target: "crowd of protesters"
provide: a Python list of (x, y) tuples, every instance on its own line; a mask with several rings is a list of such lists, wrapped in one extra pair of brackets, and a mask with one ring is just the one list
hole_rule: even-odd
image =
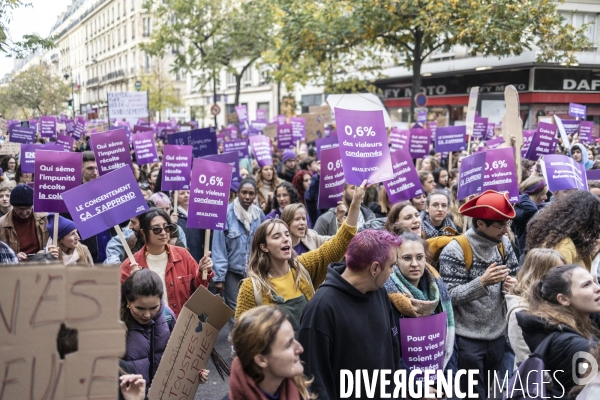
[[(187, 228), (190, 191), (166, 192), (161, 190), (161, 163), (134, 165), (134, 174), (151, 209), (120, 224), (128, 250), (112, 228), (82, 241), (69, 214), (58, 216), (58, 237), (54, 237), (55, 216), (33, 211), (33, 175), (21, 173), (18, 156), (6, 155), (0, 161), (0, 262), (7, 264), (57, 261), (66, 265), (121, 264), (121, 317), (127, 328), (126, 353), (121, 362), (121, 387), (124, 398), (145, 398), (182, 306), (200, 285), (223, 296), (225, 304), (236, 312), (230, 323), (232, 358), (229, 399), (336, 399), (340, 397), (340, 370), (410, 369), (401, 350), (403, 319), (420, 318), (445, 313), (444, 371), (479, 370), (475, 393), (483, 400), (493, 383), (487, 381), (490, 371), (510, 376), (542, 343), (548, 348), (542, 358), (551, 375), (551, 394), (573, 399), (580, 390), (571, 376), (571, 359), (578, 350), (600, 355), (600, 287), (597, 280), (600, 260), (600, 181), (588, 181), (589, 192), (574, 189), (550, 193), (538, 163), (523, 160), (519, 202), (511, 205), (507, 194), (490, 191), (464, 199), (457, 199), (458, 171), (467, 152), (454, 152), (451, 165), (437, 152), (415, 162), (424, 195), (392, 204), (383, 185), (344, 185), (342, 200), (334, 208), (318, 209), (320, 165), (313, 145), (273, 153), (274, 164), (259, 168), (253, 159), (240, 159), (241, 182), (232, 186), (224, 230), (213, 231), (210, 249), (205, 249), (205, 230)], [(567, 149), (560, 142), (556, 149), (589, 169), (600, 169), (599, 148), (580, 142)], [(99, 177), (94, 154), (82, 145), (82, 185)], [(208, 380), (208, 370), (198, 372), (201, 384)], [(475, 140), (474, 151), (486, 143)], [(459, 383), (465, 390), (466, 378)]]

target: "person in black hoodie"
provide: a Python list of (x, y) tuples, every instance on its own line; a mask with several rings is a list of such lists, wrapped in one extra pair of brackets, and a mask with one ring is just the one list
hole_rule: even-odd
[[(305, 308), (302, 316), (298, 339), (306, 351), (300, 356), (305, 365), (305, 375), (315, 377), (311, 389), (322, 400), (340, 398), (340, 370), (367, 370), (370, 377), (376, 370), (387, 369), (393, 372), (399, 369), (406, 369), (406, 365), (401, 361), (397, 336), (398, 332), (393, 317), (391, 304), (383, 286), (391, 274), (393, 265), (397, 263), (397, 251), (400, 241), (390, 233), (380, 230), (366, 230), (357, 234), (349, 244), (346, 255), (347, 265), (339, 264), (330, 265), (325, 279), (312, 299)], [(361, 396), (351, 398), (368, 398), (364, 384), (361, 379)], [(378, 378), (375, 392), (379, 397), (380, 391)], [(393, 382), (388, 388), (388, 393), (393, 393)]]
[(581, 357), (580, 351), (587, 353), (599, 342), (600, 334), (598, 327), (598, 313), (600, 313), (600, 287), (589, 272), (581, 266), (571, 264), (552, 268), (534, 285), (529, 297), (529, 309), (516, 313), (517, 321), (522, 330), (524, 340), (532, 353), (547, 336), (553, 335), (546, 351), (543, 355), (544, 369), (548, 370), (553, 384), (550, 395), (554, 398), (568, 398), (567, 394), (575, 385), (573, 374), (586, 370), (586, 359)]

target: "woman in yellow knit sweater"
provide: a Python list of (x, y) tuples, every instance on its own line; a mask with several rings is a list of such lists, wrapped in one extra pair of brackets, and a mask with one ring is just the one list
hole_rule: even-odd
[(351, 205), (346, 219), (335, 236), (317, 249), (298, 256), (292, 250), (292, 243), (288, 227), (283, 221), (276, 219), (265, 221), (258, 228), (253, 239), (249, 269), (249, 279), (244, 280), (239, 291), (235, 316), (236, 320), (247, 310), (265, 304), (279, 304), (287, 313), (296, 332), (298, 328), (303, 309), (314, 294), (315, 289), (324, 281), (327, 271), (327, 267), (330, 263), (340, 261), (344, 256), (349, 243), (356, 233), (361, 204), (364, 198), (366, 181), (360, 186), (355, 186)]

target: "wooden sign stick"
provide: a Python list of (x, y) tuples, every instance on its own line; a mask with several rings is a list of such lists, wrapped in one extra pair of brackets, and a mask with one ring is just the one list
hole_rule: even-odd
[(114, 227), (125, 250), (131, 263), (136, 263), (136, 262), (131, 251), (127, 242), (119, 225), (115, 225)]
[(474, 121), (476, 112), (478, 95), (479, 93), (479, 87), (472, 87), (470, 91), (467, 113), (466, 120), (466, 133), (469, 137), (467, 149), (467, 154), (470, 155), (471, 153), (471, 142), (473, 134), (474, 126)]
[[(211, 231), (210, 229), (206, 229), (205, 231), (204, 250), (204, 256), (206, 256), (209, 251), (210, 243), (210, 237)], [(203, 270), (202, 275), (202, 279), (205, 280), (207, 279), (207, 271), (205, 270)]]
[(57, 247), (58, 247), (58, 240), (59, 220), (59, 214), (55, 212), (54, 215), (53, 237), (53, 245)]
[(516, 170), (519, 185), (521, 182), (522, 177), (521, 170), (521, 148), (523, 145), (523, 125), (520, 116), (520, 110), (518, 93), (516, 89), (513, 85), (510, 85), (505, 88), (504, 96), (505, 95), (506, 112), (502, 120), (502, 134), (506, 145), (510, 146), (514, 146)]

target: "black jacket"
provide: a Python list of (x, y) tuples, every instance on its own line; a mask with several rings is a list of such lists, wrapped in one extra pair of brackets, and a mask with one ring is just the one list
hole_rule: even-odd
[(382, 208), (380, 204), (377, 202), (371, 202), (368, 206), (369, 209), (374, 213), (376, 218), (386, 218), (387, 216), (387, 212), (385, 213), (382, 212)]
[(526, 228), (528, 223), (531, 219), (539, 210), (537, 206), (530, 198), (528, 194), (522, 194), (519, 202), (514, 206), (516, 214), (512, 224), (514, 234), (517, 236), (520, 253), (523, 253), (526, 245)]
[[(384, 288), (365, 294), (359, 291), (341, 276), (346, 267), (341, 264), (333, 264), (329, 266), (325, 281), (305, 308), (302, 316), (298, 339), (305, 349), (300, 358), (305, 362), (305, 375), (315, 377), (310, 391), (318, 394), (320, 400), (335, 399), (340, 398), (340, 370), (367, 370), (372, 377), (374, 370), (387, 369), (391, 371), (393, 383), (393, 372), (398, 369), (406, 369), (406, 365), (401, 361), (397, 337), (397, 330), (392, 313), (392, 307)], [(367, 398), (363, 384), (360, 397), (354, 397), (356, 393), (352, 393), (352, 398)], [(380, 392), (378, 378), (375, 394), (378, 399)], [(392, 393), (394, 385), (389, 385), (387, 393)]]
[[(585, 352), (589, 353), (591, 348), (598, 342), (597, 338), (590, 340), (580, 335), (574, 330), (567, 326), (562, 325), (558, 326), (551, 326), (540, 317), (529, 315), (522, 311), (516, 314), (517, 321), (522, 330), (524, 340), (532, 353), (542, 341), (547, 336), (553, 332), (561, 332), (550, 342), (547, 353), (543, 355), (544, 368), (551, 371), (550, 375), (553, 381), (552, 390), (549, 394), (555, 398), (567, 398), (566, 394), (575, 386), (572, 374), (573, 368), (572, 362), (574, 357), (577, 352)], [(577, 358), (577, 365), (586, 360), (581, 358)]]

